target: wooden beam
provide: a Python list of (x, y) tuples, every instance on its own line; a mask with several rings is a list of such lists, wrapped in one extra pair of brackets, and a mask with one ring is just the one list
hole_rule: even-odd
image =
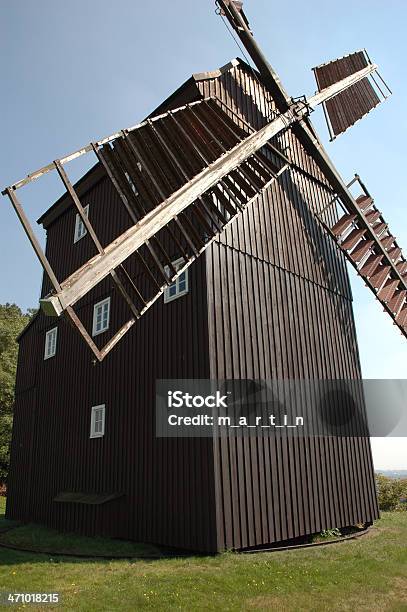
[(9, 198), (18, 217), (29, 240), (40, 262), (48, 276), (55, 290), (60, 292), (61, 286), (40, 244), (22, 207), (13, 189), (9, 187), (5, 189), (5, 193)]
[(99, 360), (102, 361), (106, 356), (114, 347), (128, 331), (129, 331), (136, 321), (136, 319), (132, 318), (124, 324), (111, 340), (107, 342), (107, 344), (102, 348), (100, 352), (100, 356)]
[(78, 196), (75, 191), (64, 169), (61, 164), (60, 160), (55, 160), (54, 163), (56, 169), (66, 189), (75, 205), (76, 209), (77, 209), (82, 221), (94, 244), (99, 253), (103, 253), (103, 249), (91, 223), (90, 222), (80, 201)]
[(102, 361), (102, 357), (100, 352), (98, 348), (91, 337), (78, 317), (71, 306), (68, 306), (65, 311), (66, 315), (74, 327), (76, 327), (94, 354), (98, 361)]
[(116, 271), (112, 270), (110, 273), (118, 289), (122, 296), (125, 300), (128, 305), (134, 316), (138, 319), (140, 315), (138, 310), (130, 297), (127, 292)]
[(289, 108), (292, 101), (290, 97), (284, 88), (277, 74), (274, 70), (261, 50), (247, 24), (240, 13), (236, 8), (233, 3), (226, 0), (217, 0), (217, 3), (223, 11), (230, 24), (237, 34), (258, 68), (263, 79), (267, 87), (271, 93), (279, 111), (284, 113)]

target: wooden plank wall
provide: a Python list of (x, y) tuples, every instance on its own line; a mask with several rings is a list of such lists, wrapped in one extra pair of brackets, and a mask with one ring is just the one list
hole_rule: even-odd
[[(207, 378), (209, 374), (205, 277), (205, 260), (201, 257), (189, 270), (190, 291), (186, 296), (166, 304), (160, 298), (103, 363), (94, 364), (91, 353), (76, 331), (67, 322), (46, 317), (41, 314), (21, 338), (11, 464), (10, 489), (7, 510), (8, 517), (27, 519), (61, 529), (89, 534), (103, 534), (195, 550), (212, 551), (216, 550), (215, 513), (212, 445), (210, 440), (155, 439), (155, 380), (161, 378)], [(73, 245), (75, 212), (70, 208), (48, 228), (47, 252), (60, 278), (70, 273), (94, 252), (88, 235)], [(108, 179), (104, 177), (83, 197), (83, 204), (90, 203), (90, 216), (103, 245), (124, 229), (128, 220)], [(98, 346), (104, 344), (129, 316), (127, 305), (114, 288), (107, 278), (74, 307), (90, 333), (94, 302), (111, 295), (111, 330), (97, 337)], [(125, 496), (101, 506), (90, 506), (53, 502), (54, 495), (63, 491), (96, 492), (122, 492)], [(100, 439), (89, 439), (91, 405), (106, 404), (106, 434)], [(56, 325), (58, 329), (57, 355), (49, 360), (43, 361), (45, 332)], [(48, 291), (48, 279), (44, 279), (43, 294)]]
[[(212, 378), (287, 379), (357, 379), (361, 375), (348, 276), (343, 255), (321, 228), (309, 210), (321, 211), (332, 198), (331, 189), (318, 169), (289, 131), (274, 141), (294, 163), (294, 168), (288, 171), (232, 225), (220, 237), (207, 252), (207, 267), (211, 372)], [(262, 438), (226, 439), (216, 440), (214, 448), (216, 477), (218, 548), (239, 548), (281, 541), (331, 528), (373, 520), (378, 516), (372, 459), (369, 440), (353, 437), (283, 440)], [(215, 79), (202, 80), (199, 84), (203, 96), (216, 95), (256, 129), (262, 126), (274, 108), (269, 95), (249, 70), (239, 65)]]

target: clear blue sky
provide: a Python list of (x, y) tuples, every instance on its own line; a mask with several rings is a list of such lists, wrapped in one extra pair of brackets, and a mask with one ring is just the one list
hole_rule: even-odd
[[(214, 10), (213, 0), (182, 0), (147, 2), (128, 0), (72, 0), (68, 2), (14, 0), (1, 3), (0, 69), (2, 82), (1, 114), (0, 184), (2, 188), (40, 166), (85, 144), (142, 119), (192, 73), (215, 69), (240, 53)], [(407, 3), (403, 0), (341, 0), (318, 0), (311, 3), (295, 0), (284, 4), (267, 0), (246, 0), (244, 6), (257, 38), (291, 95), (311, 94), (315, 89), (311, 68), (320, 63), (365, 47), (394, 92), (394, 96), (333, 144), (327, 144), (328, 151), (345, 178), (351, 178), (355, 170), (361, 175), (401, 244), (407, 250), (407, 227), (405, 183), (407, 127), (405, 63), (407, 56)], [(368, 378), (406, 378), (407, 344), (358, 277), (351, 271), (357, 326), (364, 376)], [(0, 303), (15, 302), (23, 308), (37, 306), (41, 271), (6, 198), (0, 201), (0, 233), (2, 282), (0, 286)], [(31, 220), (35, 220), (59, 192), (51, 178), (19, 192)], [(406, 440), (374, 443), (376, 467), (407, 467), (407, 452), (402, 448)], [(324, 141), (328, 140), (321, 114), (316, 112), (313, 119)]]

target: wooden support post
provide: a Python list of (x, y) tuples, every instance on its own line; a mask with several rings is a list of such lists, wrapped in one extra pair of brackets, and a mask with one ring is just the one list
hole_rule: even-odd
[(258, 68), (263, 78), (275, 101), (280, 112), (286, 112), (290, 105), (291, 99), (283, 87), (281, 82), (278, 76), (262, 52), (255, 39), (246, 22), (233, 3), (226, 0), (217, 0), (218, 4), (223, 11), (231, 25), (239, 37)]
[(132, 300), (128, 294), (116, 271), (112, 269), (111, 275), (118, 289), (122, 296), (125, 300), (133, 314), (137, 318), (139, 318), (139, 312)]
[(30, 223), (13, 189), (9, 187), (4, 191), (9, 198), (18, 217), (29, 240), (44, 270), (47, 274), (55, 290), (56, 291), (60, 291), (61, 287), (49, 262), (39, 242), (34, 233)]
[(98, 360), (99, 361), (103, 360), (101, 354), (98, 348), (78, 317), (71, 306), (68, 306), (65, 311), (66, 314), (71, 322), (78, 330)]
[(89, 220), (81, 203), (66, 173), (59, 160), (55, 160), (54, 164), (61, 179), (66, 189), (75, 205), (82, 220), (82, 221), (86, 228), (99, 253), (103, 253), (103, 249), (96, 234), (92, 225)]
[(125, 268), (123, 264), (121, 264), (119, 269), (121, 270), (130, 284), (132, 288), (137, 295), (138, 298), (142, 303), (144, 307), (147, 303), (145, 299), (132, 279)]

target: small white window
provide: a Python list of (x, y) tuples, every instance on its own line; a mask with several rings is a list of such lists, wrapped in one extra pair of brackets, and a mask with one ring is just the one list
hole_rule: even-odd
[(95, 336), (105, 331), (109, 328), (110, 312), (110, 297), (109, 297), (94, 305), (92, 335)]
[(99, 405), (97, 406), (93, 406), (91, 410), (91, 417), (90, 438), (95, 438), (104, 436), (105, 430), (105, 405)]
[[(164, 302), (167, 303), (184, 295), (188, 292), (188, 268), (180, 274), (174, 282), (165, 289), (164, 294)], [(178, 270), (186, 263), (182, 258), (173, 262), (172, 266), (173, 265), (176, 270)], [(170, 274), (170, 269), (166, 265), (165, 270), (167, 274)]]
[[(87, 234), (87, 230), (85, 225), (79, 213), (76, 214), (75, 224), (74, 243), (78, 242), (79, 240)], [(89, 205), (84, 206), (84, 211), (87, 218), (89, 215)]]
[(44, 360), (48, 359), (56, 355), (57, 334), (58, 328), (56, 327), (46, 332), (45, 339)]

